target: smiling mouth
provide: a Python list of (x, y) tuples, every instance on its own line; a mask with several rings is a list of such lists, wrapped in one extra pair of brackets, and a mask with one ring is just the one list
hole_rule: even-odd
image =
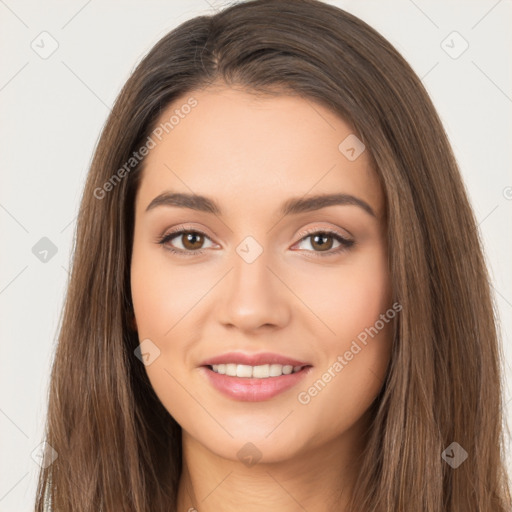
[(306, 368), (310, 367), (310, 365), (304, 365), (298, 366), (275, 364), (266, 364), (255, 366), (231, 363), (208, 365), (205, 367), (218, 374), (231, 377), (248, 378), (267, 379), (297, 373)]

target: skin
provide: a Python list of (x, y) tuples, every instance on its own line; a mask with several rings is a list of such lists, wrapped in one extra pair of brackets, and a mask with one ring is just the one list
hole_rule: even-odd
[[(361, 349), (307, 404), (298, 402), (298, 392), (305, 391), (327, 371), (359, 335), (391, 307), (390, 278), (388, 269), (384, 196), (366, 151), (350, 162), (337, 147), (354, 130), (337, 115), (317, 103), (290, 95), (258, 97), (242, 90), (224, 87), (202, 89), (176, 101), (161, 114), (163, 122), (192, 95), (199, 104), (156, 144), (147, 157), (137, 195), (131, 271), (131, 289), (139, 340), (150, 339), (161, 353), (145, 367), (152, 386), (164, 406), (181, 426), (184, 458), (176, 510), (208, 512), (253, 511), (301, 511), (318, 512), (346, 509), (369, 422), (368, 408), (380, 391), (390, 358), (392, 331), (390, 322)], [(199, 368), (203, 360), (230, 351), (250, 353), (275, 352), (312, 364), (309, 374), (296, 386), (266, 401), (246, 402), (226, 397), (210, 385)], [(278, 212), (285, 199), (334, 192), (351, 194), (367, 202), (375, 212), (375, 217), (356, 205), (333, 205), (314, 211), (284, 217)], [(150, 202), (164, 191), (202, 194), (216, 200), (222, 209), (222, 216), (174, 206), (161, 206), (145, 211)], [(180, 234), (166, 244), (190, 253), (197, 246), (204, 254), (179, 257), (156, 241), (183, 222), (186, 228), (205, 232), (206, 238), (190, 243)], [(341, 244), (331, 237), (320, 247), (303, 229), (330, 230), (357, 242), (350, 249), (334, 254)], [(252, 236), (264, 251), (249, 265), (235, 250), (247, 236)], [(239, 459), (237, 452), (250, 441), (262, 455), (258, 463), (248, 466)], [(321, 258), (323, 246), (333, 254)]]

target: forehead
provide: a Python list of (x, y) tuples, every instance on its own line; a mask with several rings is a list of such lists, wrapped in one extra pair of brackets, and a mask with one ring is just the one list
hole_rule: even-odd
[(264, 96), (230, 88), (216, 88), (192, 92), (175, 101), (164, 110), (155, 126), (158, 136), (152, 135), (155, 144), (145, 159), (141, 183), (137, 196), (144, 209), (155, 196), (165, 191), (192, 193), (215, 197), (218, 203), (236, 208), (238, 212), (243, 208), (256, 214), (262, 208), (278, 208), (287, 197), (332, 193), (343, 193), (356, 195), (371, 205), (380, 218), (384, 198), (366, 150), (354, 160), (349, 160), (339, 145), (355, 136), (349, 124), (325, 107), (308, 99), (290, 95)]

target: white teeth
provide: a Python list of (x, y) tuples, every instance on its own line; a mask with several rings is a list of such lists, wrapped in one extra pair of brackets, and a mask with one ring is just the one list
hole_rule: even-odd
[(282, 375), (286, 375), (300, 371), (304, 367), (300, 366), (274, 364), (267, 364), (255, 366), (227, 363), (229, 364), (224, 364), (212, 365), (212, 370), (217, 373), (232, 376), (247, 378), (262, 378), (277, 377)]
[(293, 371), (293, 366), (289, 365), (285, 365), (284, 367), (283, 365), (283, 374), (291, 374)]
[(225, 374), (229, 376), (236, 376), (236, 369), (237, 365), (235, 364), (226, 364), (226, 370)]
[(252, 372), (253, 368), (251, 366), (238, 364), (236, 370), (236, 376), (239, 377), (252, 377)]
[(271, 365), (270, 366), (270, 376), (273, 377), (282, 375), (283, 371), (282, 373), (283, 366), (278, 364), (273, 364)]
[(252, 377), (259, 378), (268, 378), (270, 375), (270, 366), (271, 365), (267, 364), (266, 365), (262, 365), (253, 367), (252, 370)]

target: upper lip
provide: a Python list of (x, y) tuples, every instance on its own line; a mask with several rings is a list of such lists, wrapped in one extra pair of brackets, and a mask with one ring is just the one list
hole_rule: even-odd
[(252, 354), (247, 354), (239, 352), (229, 352), (206, 360), (201, 363), (201, 366), (207, 366), (219, 364), (240, 364), (252, 366), (264, 365), (265, 364), (275, 364), (297, 366), (309, 366), (309, 363), (298, 360), (278, 354), (269, 352)]

